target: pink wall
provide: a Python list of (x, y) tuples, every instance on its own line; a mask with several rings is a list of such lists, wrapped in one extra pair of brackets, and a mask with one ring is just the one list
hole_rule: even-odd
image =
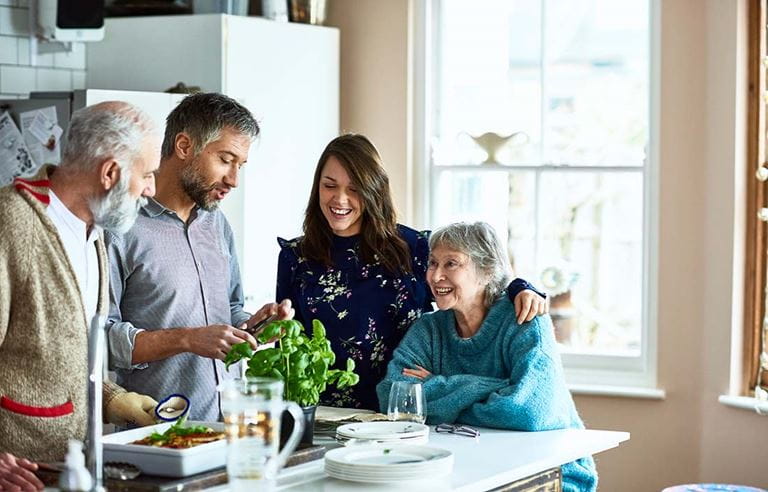
[[(602, 491), (656, 491), (673, 484), (701, 481), (725, 481), (768, 487), (768, 418), (721, 405), (716, 398), (729, 390), (731, 329), (741, 319), (741, 244), (738, 240), (743, 223), (742, 197), (744, 168), (744, 64), (746, 0), (662, 0), (661, 5), (661, 46), (659, 240), (658, 302), (659, 386), (668, 392), (664, 401), (577, 395), (576, 402), (588, 427), (630, 431), (631, 441), (597, 456)], [(400, 211), (410, 210), (405, 190), (409, 181), (408, 42), (409, 0), (330, 0), (330, 23), (341, 28), (342, 64), (342, 128), (370, 134), (385, 158)]]

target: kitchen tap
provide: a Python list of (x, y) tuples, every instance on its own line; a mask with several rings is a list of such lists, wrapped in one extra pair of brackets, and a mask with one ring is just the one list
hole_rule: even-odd
[(102, 408), (103, 398), (103, 381), (105, 368), (106, 350), (106, 341), (104, 329), (105, 317), (97, 314), (92, 318), (88, 337), (88, 399), (89, 411), (87, 441), (87, 452), (88, 468), (93, 480), (93, 491), (104, 491), (103, 482), (103, 457), (102, 436), (103, 412)]

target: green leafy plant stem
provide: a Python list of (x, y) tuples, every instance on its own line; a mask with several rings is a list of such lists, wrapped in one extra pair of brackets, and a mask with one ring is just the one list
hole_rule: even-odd
[(276, 346), (254, 352), (248, 343), (233, 345), (225, 359), (226, 368), (241, 360), (246, 360), (248, 365), (246, 376), (279, 378), (284, 381), (284, 398), (304, 406), (316, 405), (328, 384), (335, 384), (339, 390), (359, 383), (359, 377), (354, 371), (355, 366), (353, 359), (347, 359), (345, 369), (329, 369), (337, 360), (326, 335), (326, 331), (320, 320), (312, 320), (312, 338), (308, 337), (302, 324), (294, 320), (280, 320), (268, 324), (259, 335), (257, 339), (262, 344), (276, 341)]

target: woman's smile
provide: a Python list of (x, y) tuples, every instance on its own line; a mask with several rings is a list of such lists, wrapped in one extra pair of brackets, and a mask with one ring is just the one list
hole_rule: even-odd
[(319, 191), (320, 204), (324, 216), (334, 234), (338, 236), (347, 237), (359, 234), (362, 220), (362, 204), (355, 185), (351, 180), (345, 168), (336, 157), (330, 156), (323, 167)]

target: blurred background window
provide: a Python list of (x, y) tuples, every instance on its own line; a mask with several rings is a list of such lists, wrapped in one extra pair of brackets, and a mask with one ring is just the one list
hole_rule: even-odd
[(430, 222), (435, 226), (459, 220), (489, 222), (507, 244), (516, 275), (527, 279), (551, 296), (556, 336), (567, 364), (568, 354), (633, 359), (642, 358), (646, 323), (647, 208), (650, 86), (650, 9), (648, 0), (437, 0), (433, 3), (432, 22), (431, 117)]

